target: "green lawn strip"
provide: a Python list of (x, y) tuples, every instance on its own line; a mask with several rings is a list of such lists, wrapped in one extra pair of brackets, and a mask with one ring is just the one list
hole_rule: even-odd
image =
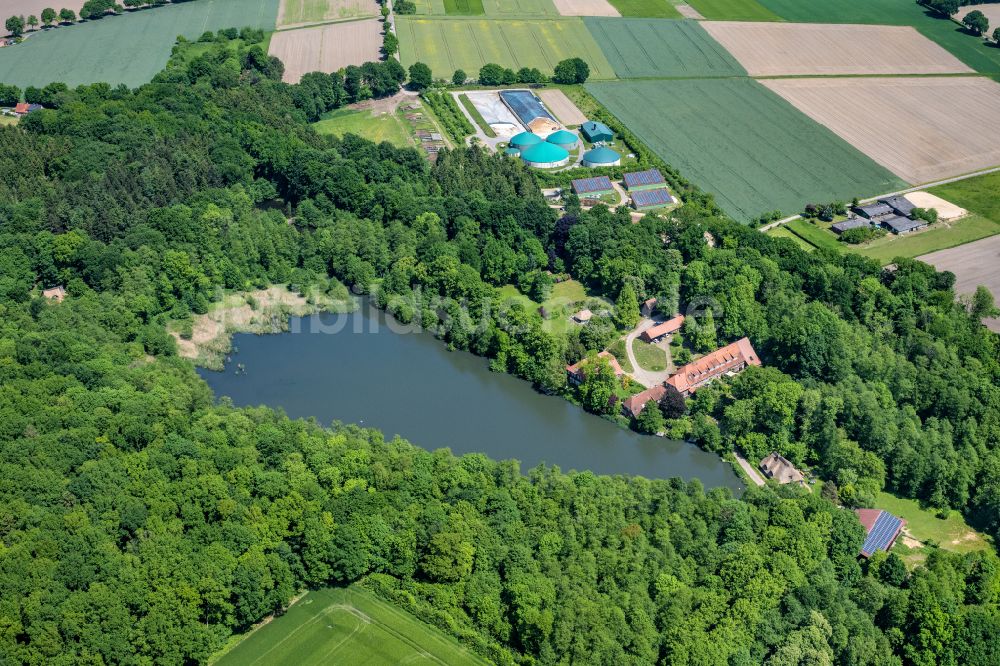
[(615, 357), (621, 367), (625, 372), (630, 374), (634, 372), (634, 368), (629, 360), (625, 345), (624, 339), (618, 339), (613, 344), (608, 347), (607, 351)]
[(482, 0), (444, 0), (444, 8), (447, 15), (479, 16), (485, 14)]
[(658, 156), (704, 190), (713, 194), (718, 204), (737, 220), (750, 220), (763, 213), (779, 209), (787, 214), (801, 211), (808, 202), (846, 200), (900, 190), (906, 183), (754, 80), (744, 78), (598, 82), (586, 84), (586, 89)]
[(840, 245), (843, 250), (852, 251), (877, 260), (884, 264), (890, 263), (895, 257), (916, 257), (935, 251), (951, 248), (1000, 233), (1000, 224), (979, 215), (972, 214), (949, 225), (942, 222), (937, 223), (929, 229), (900, 236), (889, 235), (860, 246)]
[(418, 61), (426, 63), (437, 76), (449, 76), (457, 69), (462, 69), (474, 78), (484, 64), (495, 63), (514, 69), (535, 67), (550, 76), (558, 62), (569, 57), (579, 57), (588, 63), (593, 79), (614, 79), (614, 70), (580, 18), (534, 18), (514, 20), (489, 18), (435, 17), (397, 17), (397, 32), (400, 42), (400, 61), (406, 68)]
[(784, 225), (787, 231), (797, 236), (809, 244), (817, 248), (825, 248), (839, 252), (844, 248), (844, 244), (840, 243), (832, 231), (820, 228), (809, 221), (802, 219), (797, 219), (789, 222)]
[(658, 347), (636, 337), (632, 344), (632, 350), (640, 367), (649, 371), (661, 371), (666, 369), (666, 355), (664, 351)]
[(745, 75), (746, 71), (725, 48), (717, 42), (696, 21), (661, 19), (625, 19), (588, 17), (584, 19), (586, 26), (620, 78), (691, 77), (724, 77)]
[(971, 212), (976, 213), (1000, 224), (1000, 217), (1000, 172), (992, 173), (947, 184), (932, 188), (927, 191), (950, 202), (960, 206)]
[(609, 309), (613, 305), (605, 299), (588, 295), (583, 285), (575, 280), (567, 280), (554, 285), (548, 298), (540, 304), (521, 292), (516, 286), (508, 284), (499, 288), (500, 298), (504, 300), (514, 300), (522, 304), (527, 311), (537, 313), (540, 307), (546, 311), (548, 317), (545, 321), (545, 330), (550, 333), (562, 336), (571, 325), (570, 321), (571, 315), (581, 308), (584, 301), (602, 301)]
[(786, 228), (786, 225), (780, 225), (767, 231), (766, 234), (774, 237), (789, 238), (801, 247), (805, 251), (811, 252), (816, 250), (816, 246)]
[(347, 588), (330, 588), (310, 592), (289, 608), (287, 612), (251, 633), (214, 663), (221, 665), (260, 666), (273, 664), (292, 663), (303, 666), (348, 662), (361, 664), (419, 662), (427, 660), (461, 666), (482, 664), (486, 662), (437, 629), (358, 586)]
[(678, 19), (683, 17), (674, 5), (664, 0), (609, 0), (610, 4), (624, 17), (637, 18), (667, 18)]
[(987, 549), (990, 544), (987, 538), (970, 527), (956, 510), (950, 511), (947, 518), (939, 518), (935, 510), (922, 508), (917, 500), (901, 498), (886, 492), (880, 492), (876, 499), (876, 508), (885, 510), (907, 521), (907, 531), (916, 539), (926, 544), (933, 543), (945, 549), (960, 552), (968, 552)]
[(40, 32), (16, 46), (0, 49), (0, 81), (21, 87), (45, 85), (59, 80), (71, 86), (105, 81), (113, 86), (123, 83), (134, 88), (148, 82), (167, 63), (178, 34), (196, 40), (202, 33), (230, 27), (252, 27), (273, 31), (278, 9), (278, 0), (199, 0), (195, 2), (176, 3)]
[(407, 131), (395, 114), (389, 114), (373, 115), (369, 110), (361, 110), (339, 109), (325, 114), (313, 126), (318, 133), (340, 136), (351, 133), (378, 143), (385, 141), (399, 147), (406, 147), (412, 145)]
[(486, 136), (491, 138), (495, 138), (496, 134), (485, 120), (479, 111), (466, 94), (460, 94), (459, 98), (463, 106)]
[(936, 16), (923, 7), (906, 0), (824, 0), (820, 2), (805, 2), (801, 0), (758, 0), (763, 6), (788, 21), (808, 23), (851, 23), (881, 25), (904, 25), (914, 27), (922, 34), (940, 45), (978, 72), (995, 74), (1000, 73), (1000, 49), (985, 43), (982, 39), (966, 33), (963, 28), (951, 20)]
[(695, 8), (701, 15), (710, 20), (763, 21), (780, 21), (781, 17), (760, 4), (755, 0), (689, 0), (688, 4)]

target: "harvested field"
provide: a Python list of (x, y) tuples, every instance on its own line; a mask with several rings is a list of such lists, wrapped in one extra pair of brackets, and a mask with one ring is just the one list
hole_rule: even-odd
[(379, 60), (382, 41), (382, 26), (378, 19), (332, 24), (274, 33), (270, 43), (269, 54), (278, 57), (285, 65), (283, 81), (296, 84), (304, 74), (315, 71), (331, 73), (349, 65), (360, 65), (366, 62)]
[(935, 17), (920, 5), (904, 0), (823, 0), (819, 2), (806, 2), (802, 0), (758, 0), (763, 5), (789, 22), (815, 23), (897, 25), (909, 25), (956, 56), (964, 63), (982, 73), (1000, 74), (1000, 50), (980, 39), (973, 38), (960, 26), (950, 20)]
[(565, 94), (562, 90), (554, 89), (548, 89), (537, 92), (544, 105), (554, 114), (559, 121), (565, 125), (579, 125), (586, 122), (587, 118), (579, 109)]
[(948, 77), (944, 78), (860, 78), (767, 80), (762, 83), (876, 161), (910, 183), (923, 183), (955, 176), (1000, 164), (1000, 84), (985, 78)]
[(729, 51), (751, 76), (820, 75), (933, 74), (968, 73), (974, 71), (938, 45), (922, 36), (914, 28), (899, 26), (718, 22), (708, 21), (701, 24), (708, 33)]
[(732, 56), (703, 29), (701, 23), (684, 20), (658, 19), (618, 19), (586, 18), (585, 23), (620, 78), (690, 77), (738, 76), (746, 73)]
[(953, 221), (968, 214), (967, 210), (928, 192), (920, 191), (906, 194), (905, 198), (918, 207), (929, 209), (933, 208), (937, 211), (939, 220), (944, 221)]
[(705, 18), (695, 8), (688, 4), (678, 4), (676, 7), (677, 11), (685, 18), (700, 20)]
[[(979, 285), (986, 286), (996, 297), (1000, 297), (1000, 234), (971, 243), (921, 256), (917, 258), (931, 265), (939, 271), (950, 271), (956, 275), (955, 291), (959, 294), (972, 294)], [(1000, 333), (1000, 319), (995, 318), (983, 321), (991, 330)]]
[(588, 83), (585, 87), (649, 147), (693, 182), (714, 195), (718, 204), (737, 220), (748, 220), (772, 209), (795, 214), (808, 202), (840, 200), (869, 196), (900, 189), (905, 185), (892, 174), (750, 78)]
[(380, 4), (375, 0), (281, 0), (277, 22), (279, 28), (303, 26), (317, 23), (365, 17), (376, 17), (380, 15)]
[(610, 17), (619, 17), (622, 15), (606, 0), (553, 0), (555, 6), (560, 15), (567, 16), (587, 16)]
[(515, 69), (523, 67), (535, 67), (550, 76), (559, 60), (579, 56), (589, 64), (592, 79), (614, 78), (614, 71), (580, 18), (569, 18), (521, 20), (397, 17), (397, 32), (400, 42), (400, 61), (407, 67), (417, 61), (426, 63), (438, 75), (448, 75), (456, 69), (462, 69), (474, 77), (483, 65), (491, 62)]
[(45, 85), (54, 81), (61, 81), (72, 87), (85, 83), (106, 82), (114, 86), (122, 83), (134, 87), (149, 82), (166, 64), (178, 34), (195, 40), (204, 32), (235, 26), (247, 26), (270, 30), (274, 27), (279, 0), (198, 0), (137, 11), (35, 33), (22, 44), (0, 49), (0, 81), (21, 87)]
[(960, 8), (958, 12), (952, 17), (960, 23), (967, 14), (977, 10), (983, 13), (989, 21), (990, 31), (991, 33), (996, 27), (1000, 27), (1000, 3), (990, 3), (986, 4), (971, 5)]

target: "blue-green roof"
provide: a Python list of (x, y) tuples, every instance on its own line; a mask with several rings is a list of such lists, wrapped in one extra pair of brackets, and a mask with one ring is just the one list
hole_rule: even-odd
[(550, 143), (558, 145), (572, 145), (578, 142), (579, 139), (577, 135), (566, 130), (559, 130), (549, 135), (546, 140)]
[(509, 156), (519, 156), (521, 152), (520, 148), (514, 147), (509, 147), (503, 152)]
[(594, 164), (610, 164), (620, 160), (621, 156), (615, 151), (606, 147), (601, 146), (588, 151), (583, 156), (583, 161)]
[(537, 135), (530, 132), (522, 132), (512, 137), (509, 143), (511, 146), (521, 148), (538, 144), (542, 142), (542, 139)]
[(568, 151), (560, 147), (550, 143), (540, 143), (523, 151), (521, 155), (522, 159), (528, 162), (539, 163), (547, 163), (558, 162), (567, 159), (569, 155)]

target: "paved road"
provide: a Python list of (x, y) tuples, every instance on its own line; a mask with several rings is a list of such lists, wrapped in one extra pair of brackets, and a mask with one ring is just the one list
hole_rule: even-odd
[(738, 451), (734, 451), (735, 458), (740, 466), (757, 486), (765, 486), (765, 481), (758, 472)]
[[(1000, 171), (1000, 167), (994, 167), (967, 174), (924, 184), (893, 192), (861, 200), (860, 203), (869, 203), (886, 197), (897, 196), (959, 181)], [(764, 232), (802, 217), (801, 215), (793, 215), (759, 227), (759, 231)]]

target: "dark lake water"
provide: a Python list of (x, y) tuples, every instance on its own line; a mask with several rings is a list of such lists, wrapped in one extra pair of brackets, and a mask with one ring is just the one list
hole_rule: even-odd
[[(728, 463), (692, 444), (634, 433), (586, 412), (559, 397), (540, 395), (527, 383), (512, 376), (490, 372), (484, 359), (465, 352), (449, 352), (444, 344), (427, 333), (397, 332), (405, 328), (381, 312), (366, 306), (356, 313), (292, 319), (290, 332), (273, 335), (236, 335), (232, 359), (223, 372), (198, 370), (218, 396), (229, 396), (235, 404), (281, 407), (292, 417), (315, 417), (324, 424), (336, 420), (381, 429), (388, 439), (397, 434), (426, 449), (447, 447), (456, 453), (482, 452), (496, 459), (518, 459), (525, 470), (541, 462), (557, 465), (564, 470), (590, 470), (599, 474), (631, 474), (654, 478), (699, 478), (707, 488), (726, 486), (739, 493), (744, 487)], [(237, 363), (244, 365), (245, 373), (236, 374)]]

